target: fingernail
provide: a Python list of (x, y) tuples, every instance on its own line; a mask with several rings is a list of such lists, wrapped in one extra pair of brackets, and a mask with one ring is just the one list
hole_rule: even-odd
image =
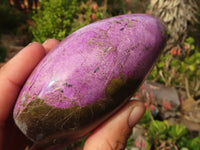
[(32, 42), (30, 43), (26, 46), (31, 46), (32, 44), (39, 43), (37, 42)]
[(48, 40), (44, 41), (42, 45), (46, 45), (48, 42)]
[(27, 47), (33, 44), (33, 42), (30, 43), (26, 46)]
[(135, 107), (134, 107), (129, 116), (129, 120), (128, 121), (130, 129), (131, 127), (132, 129), (139, 120), (140, 120), (144, 113), (143, 108), (138, 106), (137, 106)]

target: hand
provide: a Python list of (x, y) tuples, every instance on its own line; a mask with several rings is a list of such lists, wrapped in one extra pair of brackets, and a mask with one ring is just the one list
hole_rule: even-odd
[(55, 40), (48, 40), (42, 45), (38, 43), (35, 42), (30, 44), (23, 49), (13, 58), (6, 64), (0, 69), (0, 150), (23, 150), (27, 144), (28, 140), (18, 129), (15, 125), (12, 116), (12, 109), (14, 105), (18, 95), (25, 81), (29, 75), (36, 66), (40, 60), (44, 57), (49, 50), (56, 46), (59, 42)]
[[(18, 95), (24, 83), (29, 75), (43, 57), (60, 42), (54, 39), (49, 39), (44, 44), (40, 44), (35, 42), (30, 44), (23, 49), (13, 58), (6, 64), (0, 69), (0, 150), (13, 150), (11, 149), (19, 150), (23, 150), (26, 146), (29, 141), (19, 130), (15, 125), (12, 116), (12, 110)], [(144, 113), (145, 109), (144, 105), (140, 102), (136, 101), (130, 101), (118, 112), (100, 126), (90, 135), (86, 141), (84, 146), (84, 150), (100, 150), (104, 149), (109, 150), (119, 150), (123, 149), (126, 145), (127, 139), (131, 133), (133, 126), (137, 123)]]

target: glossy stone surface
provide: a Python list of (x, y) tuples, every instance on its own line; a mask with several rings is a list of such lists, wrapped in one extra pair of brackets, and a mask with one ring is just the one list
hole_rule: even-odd
[(137, 89), (144, 79), (162, 50), (165, 43), (165, 29), (159, 20), (154, 17), (144, 14), (129, 14), (115, 17), (96, 22), (86, 26), (78, 30), (67, 37), (39, 63), (26, 82), (22, 89), (14, 109), (14, 119), (17, 125), (23, 133), (33, 141), (42, 145), (55, 145), (73, 141), (85, 135), (92, 130), (120, 108)]

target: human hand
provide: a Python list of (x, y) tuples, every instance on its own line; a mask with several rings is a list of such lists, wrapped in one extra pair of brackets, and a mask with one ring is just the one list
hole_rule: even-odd
[(12, 116), (12, 109), (19, 93), (25, 81), (29, 75), (36, 66), (41, 59), (45, 56), (47, 52), (56, 46), (59, 42), (55, 40), (51, 39), (52, 40), (48, 40), (42, 45), (40, 44), (35, 42), (30, 44), (23, 49), (14, 57), (6, 64), (0, 69), (0, 150), (23, 150), (27, 144), (28, 143), (28, 139), (21, 133), (14, 123)]
[[(50, 39), (43, 44), (35, 43), (37, 42), (32, 43), (27, 46), (22, 50), (13, 58), (5, 65), (0, 69), (0, 150), (13, 150), (11, 149), (19, 150), (23, 150), (29, 141), (19, 130), (14, 123), (12, 116), (12, 109), (19, 93), (24, 83), (29, 75), (43, 57), (60, 42), (56, 41), (58, 40)], [(145, 109), (144, 105), (140, 102), (136, 101), (130, 101), (119, 111), (113, 116), (103, 123), (103, 124), (93, 131), (86, 141), (84, 146), (84, 150), (96, 149), (103, 150), (101, 149), (110, 150), (119, 150), (123, 149), (126, 145), (127, 140), (132, 131), (132, 127), (137, 123), (144, 113)]]

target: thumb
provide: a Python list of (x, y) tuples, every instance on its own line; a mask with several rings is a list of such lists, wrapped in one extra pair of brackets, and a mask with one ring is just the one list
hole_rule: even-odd
[(109, 150), (120, 150), (125, 148), (127, 140), (132, 131), (132, 129), (135, 125), (141, 118), (143, 115), (145, 111), (145, 107), (144, 107), (143, 103), (142, 103), (138, 101), (130, 101), (118, 112), (99, 127), (89, 136), (85, 143), (84, 150), (104, 150), (102, 149)]

